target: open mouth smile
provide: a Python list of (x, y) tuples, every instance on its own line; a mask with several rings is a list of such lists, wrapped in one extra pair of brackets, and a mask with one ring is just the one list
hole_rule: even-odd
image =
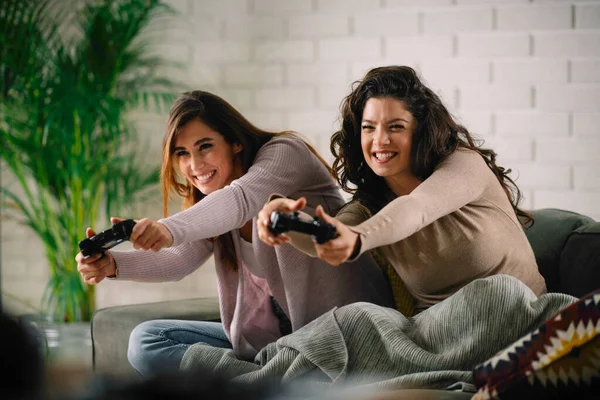
[(391, 152), (387, 151), (389, 152), (374, 152), (373, 151), (372, 156), (375, 162), (380, 163), (385, 163), (392, 159), (393, 158), (399, 154), (396, 152)]
[(194, 176), (195, 180), (199, 183), (202, 184), (207, 182), (213, 177), (216, 172), (216, 170), (215, 170), (203, 175), (198, 175)]

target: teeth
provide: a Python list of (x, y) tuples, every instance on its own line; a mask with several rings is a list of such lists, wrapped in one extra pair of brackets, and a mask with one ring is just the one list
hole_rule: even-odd
[(375, 157), (379, 160), (385, 160), (390, 158), (395, 154), (391, 152), (379, 153), (375, 152), (377, 153), (374, 153)]
[(213, 176), (216, 171), (213, 171), (209, 173), (204, 175), (198, 176), (196, 176), (196, 179), (202, 181), (208, 179)]

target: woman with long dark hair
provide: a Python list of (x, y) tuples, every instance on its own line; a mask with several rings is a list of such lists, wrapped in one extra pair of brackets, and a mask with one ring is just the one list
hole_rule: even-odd
[[(168, 369), (176, 369), (188, 347), (197, 342), (232, 348), (239, 358), (251, 359), (265, 345), (302, 326), (334, 307), (361, 301), (393, 307), (393, 300), (382, 271), (368, 256), (337, 269), (320, 260), (309, 257), (293, 248), (274, 249), (256, 239), (256, 216), (271, 194), (308, 199), (309, 208), (322, 203), (332, 214), (344, 204), (327, 164), (309, 145), (292, 132), (268, 132), (257, 128), (220, 97), (206, 92), (196, 91), (182, 94), (172, 106), (163, 145), (162, 182), (165, 219), (157, 221), (145, 218), (137, 221), (130, 238), (136, 250), (128, 251), (109, 250), (105, 256), (77, 257), (79, 269), (86, 284), (96, 284), (106, 277), (122, 280), (157, 282), (181, 279), (195, 270), (214, 254), (222, 323), (160, 320), (142, 323), (131, 333), (128, 355), (131, 364), (144, 376)], [(172, 191), (183, 198), (183, 211), (167, 218), (167, 202)], [(88, 229), (88, 237), (94, 233)]]
[[(416, 300), (416, 310), (422, 310), (441, 301), (475, 279), (497, 274), (511, 275), (522, 281), (538, 295), (546, 291), (544, 279), (539, 273), (533, 252), (521, 226), (532, 222), (531, 216), (517, 206), (522, 195), (509, 175), (510, 171), (496, 164), (496, 152), (478, 146), (468, 130), (456, 122), (436, 94), (423, 84), (413, 69), (406, 66), (389, 66), (371, 69), (342, 102), (342, 128), (331, 137), (331, 149), (335, 159), (333, 166), (337, 179), (342, 188), (353, 195), (353, 200), (332, 219), (322, 208), (317, 208), (317, 215), (336, 226), (339, 237), (324, 244), (308, 248), (300, 243), (295, 244), (333, 265), (352, 260), (366, 251), (379, 247)], [(276, 245), (290, 241), (287, 236), (273, 236), (266, 227), (267, 218), (272, 210), (286, 211), (299, 210), (305, 205), (304, 200), (276, 199), (266, 205), (259, 216), (259, 235), (267, 244)]]

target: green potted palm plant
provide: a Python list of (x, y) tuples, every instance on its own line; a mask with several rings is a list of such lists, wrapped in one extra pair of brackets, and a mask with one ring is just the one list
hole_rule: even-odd
[(151, 46), (160, 24), (153, 22), (173, 15), (173, 10), (159, 0), (104, 0), (69, 2), (58, 0), (3, 0), (0, 12), (0, 159), (11, 177), (11, 184), (3, 183), (1, 188), (5, 217), (17, 218), (40, 238), (45, 250), (50, 277), (41, 305), (46, 317), (59, 322), (88, 321), (95, 308), (94, 287), (82, 283), (74, 259), (79, 250), (78, 246), (87, 226), (105, 229), (110, 215), (119, 215), (120, 208), (155, 190), (159, 172), (157, 166), (149, 167), (143, 163), (144, 145), (128, 117), (136, 109), (163, 112), (174, 99), (175, 87), (170, 80), (158, 75), (169, 62), (153, 54)]

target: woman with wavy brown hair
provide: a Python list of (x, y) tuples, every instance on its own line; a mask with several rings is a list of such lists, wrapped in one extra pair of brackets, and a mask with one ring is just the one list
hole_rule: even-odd
[[(539, 273), (534, 255), (521, 225), (532, 221), (530, 215), (519, 208), (520, 191), (508, 175), (510, 171), (496, 165), (496, 152), (478, 147), (471, 134), (454, 120), (438, 96), (423, 84), (413, 69), (406, 66), (387, 66), (373, 69), (354, 85), (352, 92), (342, 101), (342, 128), (331, 137), (331, 149), (335, 159), (333, 167), (342, 188), (353, 195), (353, 201), (332, 218), (320, 207), (316, 214), (336, 226), (339, 237), (310, 249), (296, 242), (299, 247), (334, 265), (353, 259), (373, 248), (380, 248), (415, 299), (417, 312), (443, 300), (474, 279), (500, 274), (511, 275), (521, 280), (538, 295), (546, 291), (544, 279)], [(272, 210), (286, 211), (299, 210), (304, 206), (304, 200), (277, 199), (267, 204), (260, 213), (259, 235), (267, 244), (276, 245), (290, 241), (289, 237), (272, 235), (263, 225)]]
[[(182, 94), (171, 107), (163, 148), (162, 172), (164, 219), (157, 221), (145, 218), (137, 222), (129, 239), (137, 250), (127, 251), (109, 250), (105, 256), (77, 257), (79, 269), (86, 283), (95, 284), (107, 277), (116, 279), (155, 282), (179, 280), (195, 270), (214, 254), (222, 322), (157, 320), (141, 323), (131, 334), (128, 352), (129, 361), (141, 375), (150, 375), (168, 369), (177, 369), (188, 346), (200, 342), (219, 347), (233, 348), (235, 355), (249, 360), (267, 344), (301, 327), (332, 308), (359, 301), (366, 301), (385, 306), (394, 305), (384, 274), (368, 256), (339, 268), (333, 268), (324, 261), (309, 257), (293, 248), (274, 249), (256, 239), (256, 216), (271, 194), (308, 199), (309, 209), (323, 203), (329, 212), (334, 212), (344, 204), (328, 166), (308, 144), (292, 132), (268, 132), (257, 128), (222, 98), (206, 92), (196, 91)], [(182, 198), (184, 210), (167, 218), (167, 202), (172, 191)], [(88, 228), (87, 237), (93, 234)]]

